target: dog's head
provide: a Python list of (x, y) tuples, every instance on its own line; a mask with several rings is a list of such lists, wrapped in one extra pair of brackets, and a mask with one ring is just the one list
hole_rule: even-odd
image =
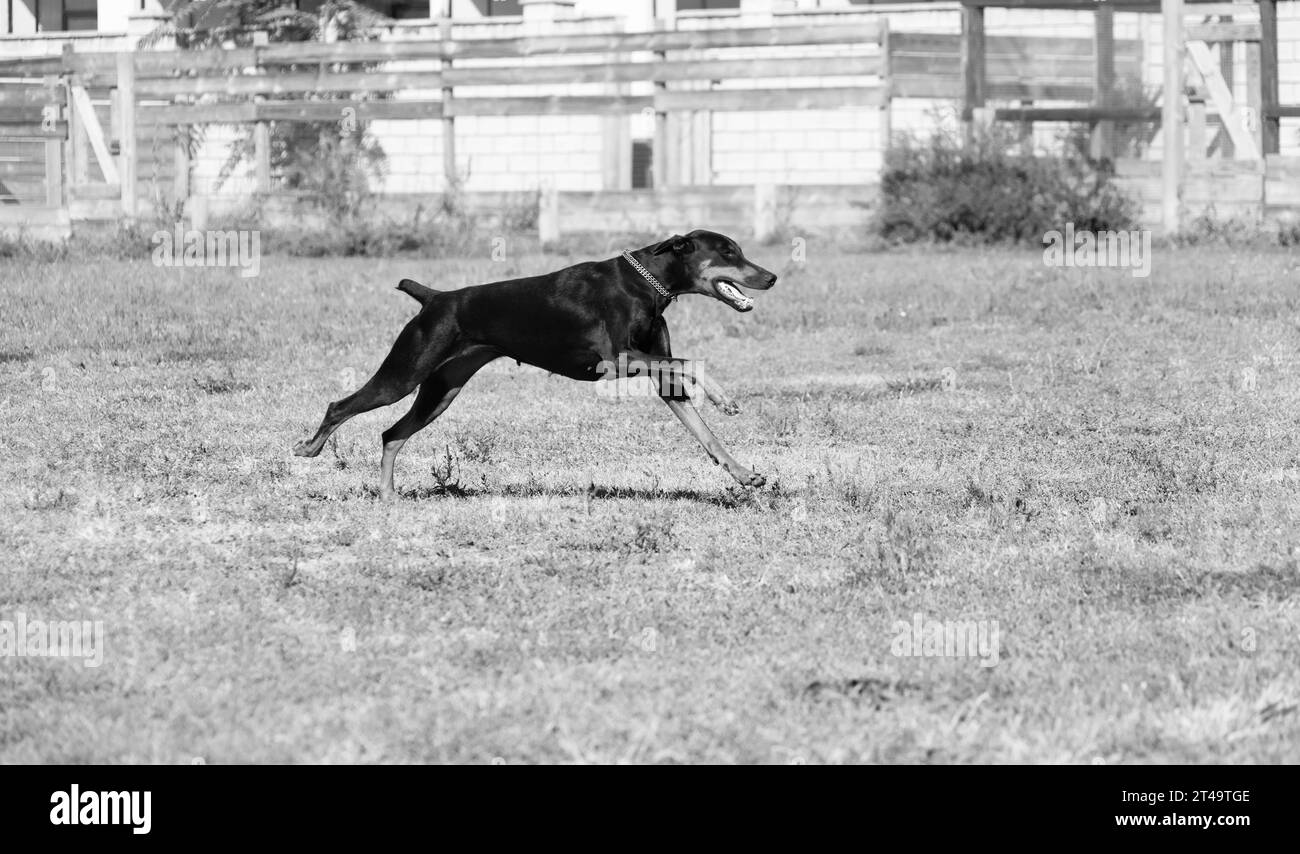
[(741, 312), (753, 310), (753, 300), (743, 292), (742, 288), (764, 290), (771, 288), (778, 278), (775, 274), (748, 261), (735, 241), (721, 234), (704, 230), (695, 230), (684, 236), (675, 235), (655, 246), (652, 251), (655, 256), (671, 254), (683, 267), (682, 278), (689, 284), (683, 289), (677, 289), (677, 293), (697, 293), (710, 296)]

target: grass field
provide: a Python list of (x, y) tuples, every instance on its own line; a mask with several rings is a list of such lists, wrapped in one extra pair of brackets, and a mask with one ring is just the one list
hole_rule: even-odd
[[(812, 244), (805, 265), (785, 265), (779, 247), (749, 253), (784, 276), (748, 316), (696, 297), (669, 309), (675, 350), (700, 359), (745, 410), (731, 419), (706, 406), (704, 415), (738, 459), (769, 477), (761, 492), (735, 491), (660, 402), (647, 398), (611, 403), (586, 386), (500, 361), (486, 368), (440, 421), (410, 442), (398, 462), (399, 503), (376, 501), (380, 432), (404, 413), (407, 402), (352, 420), (317, 460), (292, 458), (290, 447), (313, 431), (326, 405), (367, 378), (416, 304), (391, 288), (404, 275), (444, 287), (563, 267), (567, 256), (448, 261), (263, 258), (260, 278), (242, 280), (229, 270), (157, 269), (145, 262), (0, 262), (0, 519), (0, 619), (103, 620), (103, 665), (45, 657), (0, 658), (0, 762), (149, 762), (1274, 762), (1300, 759), (1300, 437), (1300, 256), (1157, 248), (1150, 280), (1119, 270), (1046, 269), (1035, 250), (847, 254)], [(999, 661), (893, 655), (897, 624), (923, 619), (998, 621)]]

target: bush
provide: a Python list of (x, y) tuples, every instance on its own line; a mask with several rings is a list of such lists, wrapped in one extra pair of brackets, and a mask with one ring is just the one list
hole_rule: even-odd
[(1020, 142), (1007, 128), (994, 127), (977, 132), (968, 146), (952, 134), (939, 129), (927, 139), (903, 139), (887, 152), (881, 187), (883, 197), (876, 227), (882, 237), (897, 241), (935, 240), (977, 243), (1040, 242), (1044, 233), (1072, 221), (1078, 230), (1131, 230), (1136, 206), (1113, 182), (1113, 168), (1107, 163), (1096, 163), (1076, 154), (1037, 156), (1020, 152)]
[(1172, 236), (1171, 243), (1180, 246), (1216, 246), (1259, 249), (1277, 247), (1300, 247), (1300, 221), (1293, 217), (1272, 219), (1261, 222), (1249, 218), (1231, 217), (1221, 218), (1211, 206), (1184, 224), (1178, 233)]

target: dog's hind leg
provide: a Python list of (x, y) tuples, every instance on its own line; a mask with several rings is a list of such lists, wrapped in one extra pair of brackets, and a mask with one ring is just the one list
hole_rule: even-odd
[(317, 456), (332, 433), (347, 420), (362, 413), (391, 404), (410, 394), (437, 365), (446, 360), (449, 350), (454, 344), (454, 322), (452, 318), (427, 317), (422, 313), (407, 324), (376, 373), (356, 392), (328, 405), (324, 418), (313, 437), (296, 445), (292, 451), (298, 456), (311, 457)]
[(409, 438), (441, 415), (450, 405), (470, 378), (482, 367), (501, 355), (496, 349), (485, 346), (476, 346), (465, 349), (443, 363), (421, 384), (419, 393), (410, 410), (383, 435), (383, 450), (381, 466), (380, 499), (389, 500), (396, 496), (393, 480), (395, 457)]

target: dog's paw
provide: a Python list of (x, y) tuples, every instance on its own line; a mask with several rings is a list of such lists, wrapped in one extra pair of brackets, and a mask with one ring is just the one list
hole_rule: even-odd
[(298, 443), (293, 447), (292, 452), (294, 455), (302, 457), (314, 457), (318, 455), (320, 451), (320, 447), (314, 447), (311, 440), (305, 440)]
[(755, 472), (742, 468), (730, 472), (733, 477), (739, 485), (746, 487), (757, 488), (764, 486), (766, 482), (765, 478), (761, 475)]

